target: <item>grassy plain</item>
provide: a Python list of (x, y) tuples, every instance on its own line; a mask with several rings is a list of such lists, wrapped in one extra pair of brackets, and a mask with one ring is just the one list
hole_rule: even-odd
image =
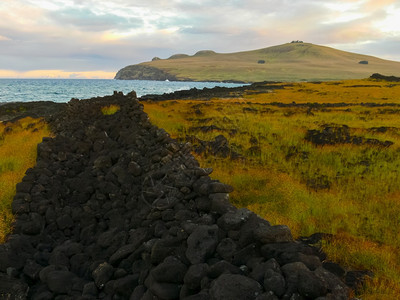
[[(234, 80), (248, 82), (256, 82), (268, 80), (293, 81), (331, 80), (359, 78), (365, 78), (376, 72), (383, 74), (400, 76), (400, 62), (385, 60), (370, 56), (342, 51), (333, 48), (307, 43), (288, 43), (281, 45), (255, 50), (232, 53), (216, 53), (212, 51), (200, 51), (193, 55), (183, 55), (173, 56), (168, 59), (161, 59), (145, 62), (139, 65), (150, 66), (164, 71), (175, 76), (180, 80), (213, 81)], [(118, 76), (125, 74), (122, 79), (142, 79), (140, 78), (129, 78), (129, 69), (135, 66), (127, 66), (123, 72), (119, 72)], [(368, 64), (360, 64), (359, 61), (368, 61)]]
[[(331, 260), (341, 263), (348, 268), (373, 270), (375, 277), (359, 292), (362, 299), (397, 299), (400, 294), (400, 240), (398, 231), (400, 221), (400, 83), (369, 80), (346, 80), (334, 82), (282, 84), (283, 89), (275, 89), (261, 94), (250, 90), (240, 98), (223, 99), (152, 102), (143, 103), (153, 123), (167, 130), (172, 136), (184, 141), (189, 140), (198, 151), (194, 153), (203, 167), (214, 167), (213, 177), (234, 186), (235, 190), (231, 195), (232, 202), (239, 207), (247, 207), (274, 224), (287, 224), (295, 237), (308, 236), (316, 232), (334, 234), (331, 238), (324, 239), (320, 244)], [(331, 144), (319, 145), (305, 139), (310, 130), (329, 133), (330, 128), (347, 128), (345, 134), (348, 140), (333, 139)], [(211, 148), (204, 150), (205, 145), (219, 135), (227, 138), (232, 156), (225, 157), (212, 154)], [(337, 129), (334, 137), (341, 134)]]
[(11, 212), (11, 203), (16, 191), (16, 184), (21, 181), (27, 169), (35, 166), (37, 151), (37, 144), (41, 142), (42, 138), (46, 136), (50, 136), (50, 132), (45, 122), (41, 119), (35, 119), (28, 117), (14, 122), (0, 123), (0, 243), (4, 243), (6, 236), (12, 231), (13, 216)]

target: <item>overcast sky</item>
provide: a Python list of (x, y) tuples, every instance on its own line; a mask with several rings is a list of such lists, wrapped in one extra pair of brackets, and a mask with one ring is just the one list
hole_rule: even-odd
[(400, 0), (247, 0), (97, 0), (0, 0), (0, 77), (63, 77), (112, 78), (117, 70), (125, 66), (150, 60), (155, 56), (165, 58), (177, 53), (193, 54), (199, 50), (208, 49), (223, 53), (259, 49), (296, 40), (334, 47), (338, 49), (400, 61)]

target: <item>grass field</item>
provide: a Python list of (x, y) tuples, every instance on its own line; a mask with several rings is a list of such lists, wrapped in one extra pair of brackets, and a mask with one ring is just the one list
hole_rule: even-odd
[[(248, 207), (272, 223), (289, 225), (295, 237), (306, 236), (318, 232), (333, 234), (333, 238), (323, 240), (320, 245), (332, 260), (340, 263), (349, 268), (371, 270), (376, 274), (360, 292), (361, 299), (397, 299), (400, 294), (400, 239), (398, 233), (400, 221), (400, 83), (369, 80), (347, 80), (334, 82), (282, 84), (282, 88), (260, 93), (249, 90), (240, 98), (224, 99), (214, 99), (207, 101), (185, 101), (145, 102), (145, 109), (154, 124), (167, 130), (172, 136), (184, 141), (192, 141), (194, 153), (203, 167), (214, 167), (213, 177), (234, 186), (235, 190), (231, 195), (232, 202), (239, 207)], [(51, 134), (43, 120), (26, 118), (13, 123), (0, 123), (0, 243), (12, 229), (11, 201), (15, 192), (15, 186), (23, 177), (26, 170), (35, 164), (37, 143)], [(102, 113), (111, 115), (119, 107), (106, 107)], [(215, 138), (221, 142), (221, 136), (225, 137), (217, 150), (213, 148)]]
[[(213, 99), (209, 101), (174, 101), (145, 103), (145, 110), (154, 124), (167, 130), (172, 136), (184, 141), (192, 141), (195, 155), (203, 167), (213, 167), (212, 177), (236, 187), (230, 198), (236, 206), (249, 208), (274, 224), (287, 224), (296, 237), (307, 236), (317, 232), (333, 234), (333, 238), (323, 240), (321, 245), (331, 260), (341, 263), (348, 268), (371, 270), (376, 274), (360, 292), (361, 299), (396, 299), (400, 293), (400, 241), (398, 230), (400, 223), (400, 83), (366, 80), (349, 80), (323, 83), (296, 83), (261, 95), (249, 90), (241, 99)], [(215, 151), (213, 140), (222, 134), (229, 143), (228, 153)]]
[[(299, 81), (330, 80), (360, 78), (365, 78), (375, 73), (400, 76), (400, 62), (385, 60), (370, 56), (342, 51), (333, 48), (307, 43), (288, 43), (280, 45), (256, 50), (231, 53), (216, 53), (212, 51), (200, 51), (193, 55), (177, 56), (167, 59), (161, 59), (142, 63), (140, 66), (148, 66), (160, 69), (175, 76), (180, 80), (209, 81), (216, 81), (233, 80), (247, 82), (257, 82), (269, 80), (290, 81)], [(133, 70), (136, 66), (129, 66), (117, 72), (116, 79), (142, 79), (143, 73), (139, 71), (135, 77)], [(359, 61), (367, 61), (369, 64), (360, 64)]]
[(37, 152), (37, 145), (45, 136), (49, 136), (50, 132), (45, 122), (41, 119), (33, 119), (28, 117), (12, 123), (0, 123), (0, 243), (4, 242), (6, 237), (12, 230), (13, 217), (11, 211), (11, 203), (15, 193), (16, 184), (21, 181), (27, 169), (35, 165)]

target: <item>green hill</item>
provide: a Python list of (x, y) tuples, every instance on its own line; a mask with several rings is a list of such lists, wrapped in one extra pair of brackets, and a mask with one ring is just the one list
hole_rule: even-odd
[(367, 78), (374, 73), (389, 75), (400, 76), (400, 62), (385, 60), (376, 57), (347, 52), (328, 47), (316, 45), (309, 43), (289, 43), (257, 50), (232, 53), (219, 53), (209, 50), (202, 50), (191, 56), (183, 54), (174, 55), (167, 59), (156, 59), (152, 61), (126, 67), (118, 71), (114, 79), (136, 79), (194, 81), (226, 81), (253, 82), (269, 80), (280, 81), (304, 81), (351, 79)]

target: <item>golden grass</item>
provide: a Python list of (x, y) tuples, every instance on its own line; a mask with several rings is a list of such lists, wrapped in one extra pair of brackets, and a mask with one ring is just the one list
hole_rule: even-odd
[(374, 270), (376, 277), (368, 279), (368, 284), (363, 287), (361, 292), (363, 299), (397, 299), (400, 294), (400, 280), (399, 275), (400, 271), (399, 258), (399, 248), (385, 245), (367, 240), (363, 237), (358, 237), (350, 235), (344, 232), (336, 234), (332, 239), (324, 241), (322, 245), (323, 250), (326, 252), (330, 259), (345, 265), (358, 269), (365, 269)]
[[(367, 103), (398, 103), (398, 96), (400, 92), (400, 83), (392, 83), (366, 79), (362, 80), (347, 80), (319, 83), (321, 82), (313, 83), (301, 82), (288, 84), (286, 83), (279, 83), (278, 86), (284, 87), (284, 89), (274, 89), (267, 93), (258, 94), (256, 98), (250, 90), (244, 98), (245, 101), (258, 102), (303, 103), (344, 103), (348, 104)], [(368, 112), (368, 107), (363, 110)], [(347, 110), (345, 106), (342, 110)]]
[(120, 110), (120, 106), (119, 105), (111, 104), (110, 105), (102, 107), (101, 110), (104, 116), (105, 115), (112, 115), (119, 111)]
[[(376, 275), (358, 295), (364, 299), (395, 299), (400, 293), (400, 239), (398, 233), (400, 220), (400, 84), (368, 80), (350, 80), (337, 83), (296, 83), (266, 94), (253, 94), (249, 92), (241, 99), (213, 99), (209, 101), (170, 101), (158, 103), (145, 103), (145, 109), (153, 123), (164, 128), (174, 137), (185, 139), (193, 134), (200, 139), (209, 141), (221, 133), (229, 140), (232, 148), (245, 158), (238, 160), (215, 157), (206, 152), (196, 156), (202, 166), (214, 168), (212, 176), (235, 187), (230, 199), (238, 207), (247, 207), (274, 224), (285, 224), (290, 227), (295, 237), (306, 236), (316, 232), (334, 233), (335, 238), (322, 244), (330, 259), (352, 268), (372, 270)], [(390, 147), (344, 144), (325, 146), (315, 146), (303, 139), (308, 129), (321, 129), (326, 124), (348, 125), (350, 134), (395, 143)], [(220, 129), (203, 132), (192, 127), (214, 125)], [(276, 103), (317, 103), (313, 106), (283, 106)], [(347, 106), (328, 107), (323, 103), (343, 103)], [(260, 147), (259, 153), (253, 154), (247, 150), (254, 146)], [(387, 106), (367, 105), (363, 103), (376, 103)], [(373, 128), (388, 127), (382, 131)]]
[(33, 167), (36, 161), (37, 148), (37, 144), (41, 142), (42, 138), (51, 134), (46, 124), (43, 120), (28, 117), (13, 123), (0, 123), (0, 243), (4, 242), (7, 236), (12, 230), (13, 216), (11, 212), (11, 203), (16, 191), (16, 184), (21, 181), (27, 169)]

